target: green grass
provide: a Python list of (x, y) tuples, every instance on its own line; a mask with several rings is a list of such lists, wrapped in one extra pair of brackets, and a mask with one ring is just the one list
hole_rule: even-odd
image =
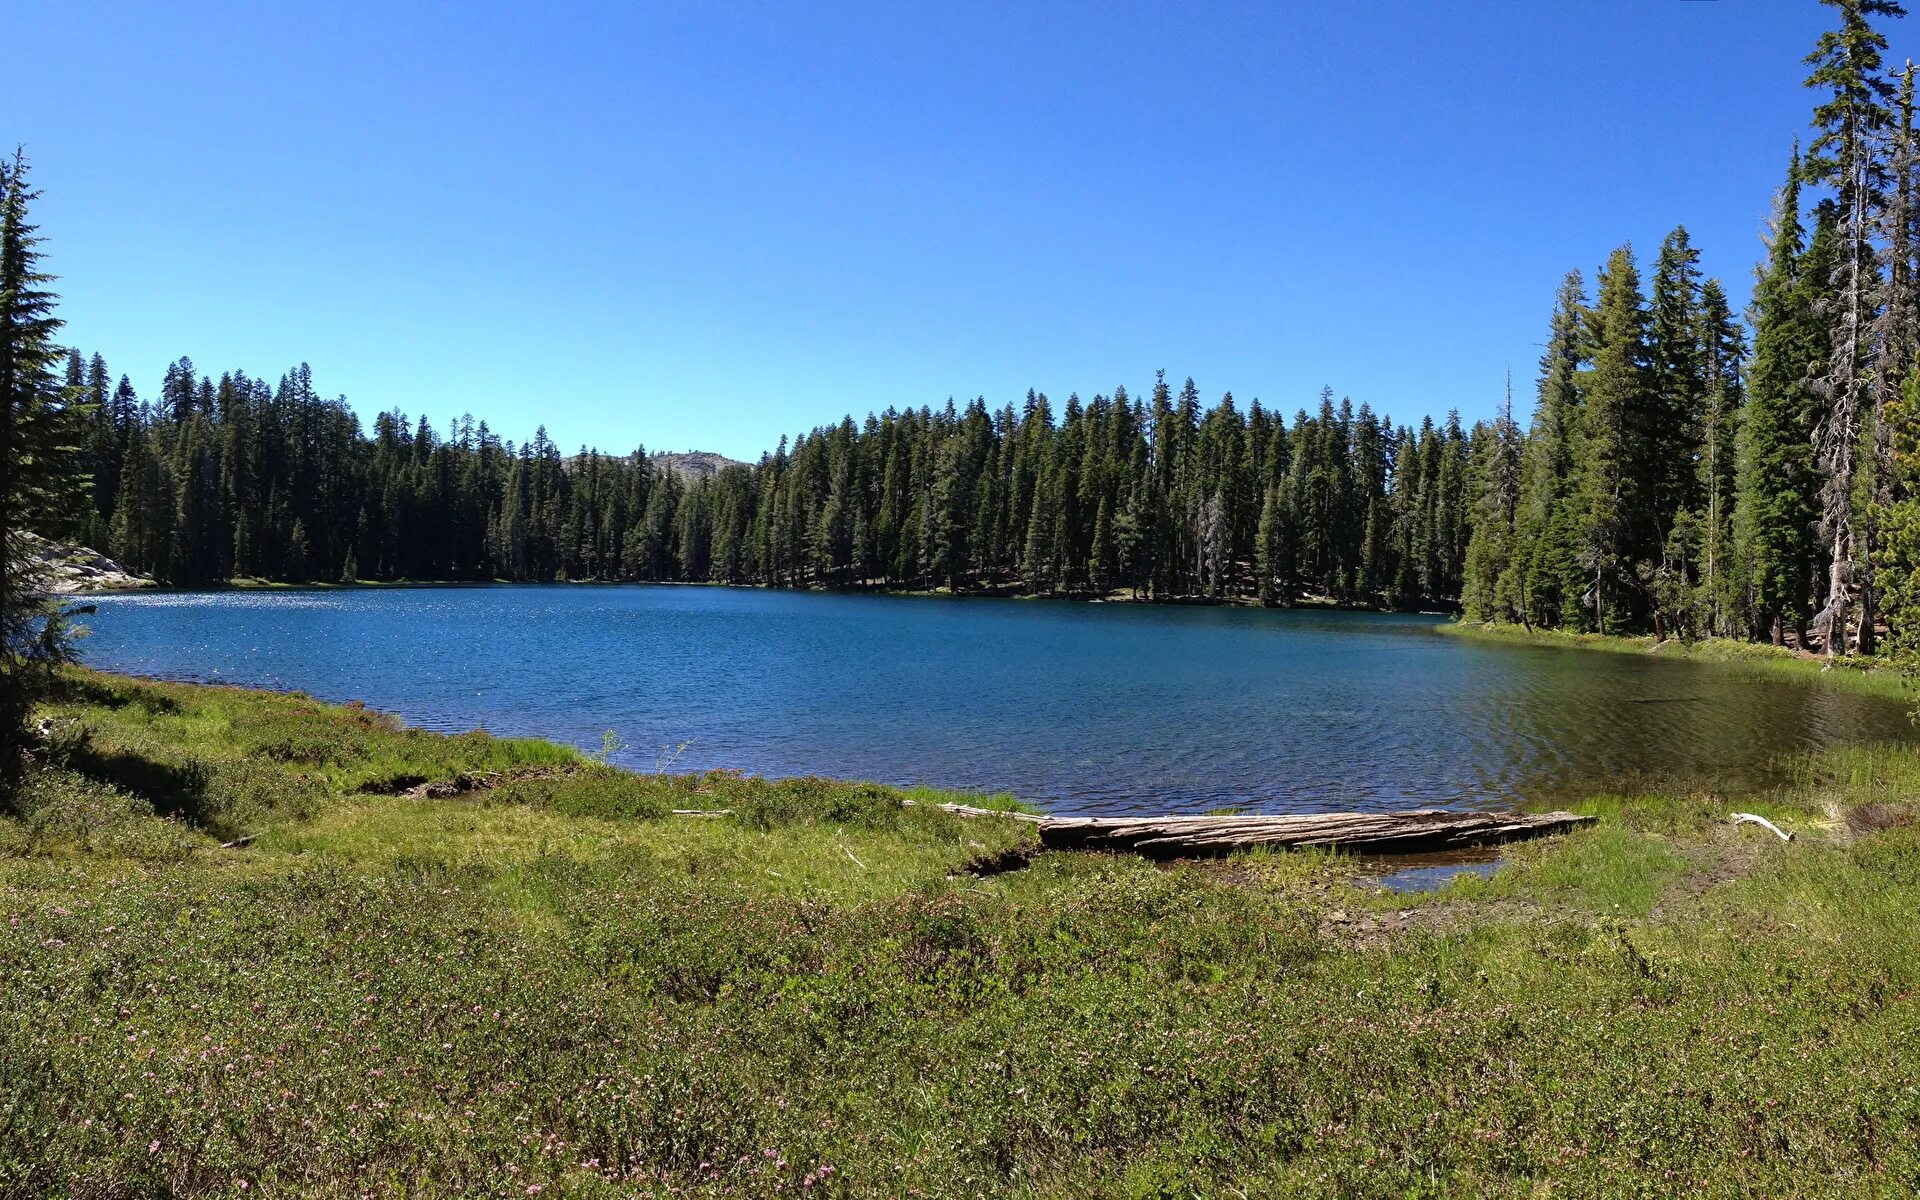
[(1623, 654), (1654, 654), (1666, 657), (1719, 664), (1751, 676), (1813, 682), (1912, 703), (1916, 698), (1916, 680), (1911, 669), (1881, 659), (1846, 656), (1830, 661), (1823, 658), (1801, 656), (1787, 648), (1723, 638), (1689, 641), (1670, 639), (1661, 644), (1650, 635), (1602, 635), (1459, 620), (1434, 626), (1436, 633), (1479, 641), (1580, 649)]
[(1664, 840), (1615, 825), (1603, 825), (1543, 854), (1518, 856), (1515, 864), (1483, 880), (1469, 875), (1454, 884), (1460, 895), (1486, 899), (1528, 896), (1596, 913), (1642, 917), (1648, 915), (1670, 884), (1690, 866), (1688, 858)]
[[(152, 684), (81, 673), (48, 712), (68, 724), (0, 840), (0, 1195), (647, 1196), (1910, 1195), (1920, 1176), (1920, 877), (1920, 755), (1889, 747), (1825, 756), (1769, 796), (1600, 797), (1596, 827), (1512, 849), (1498, 872), (1413, 898), (1384, 895), (1335, 854), (1261, 854), (1168, 868), (1125, 857), (1037, 853), (1027, 869), (981, 875), (967, 868), (1029, 845), (1026, 824), (940, 813), (941, 795), (825, 781), (627, 775), (544, 743), (421, 734), (371, 712), (255, 692)], [(498, 786), (433, 800), (364, 790), (497, 771)], [(1800, 835), (1792, 844), (1724, 821), (1731, 807), (1766, 813)]]

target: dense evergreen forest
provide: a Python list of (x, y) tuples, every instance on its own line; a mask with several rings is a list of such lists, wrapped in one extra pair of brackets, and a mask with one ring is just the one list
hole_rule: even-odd
[(367, 434), (343, 399), (322, 399), (303, 365), (270, 386), (239, 371), (204, 377), (185, 359), (169, 367), (156, 399), (143, 402), (125, 376), (114, 383), (104, 360), (69, 356), (68, 385), (90, 405), (86, 449), (93, 501), (55, 531), (105, 548), (125, 564), (176, 585), (245, 576), (292, 581), (357, 579), (682, 580), (789, 586), (985, 589), (1081, 594), (1128, 590), (1142, 597), (1254, 597), (1281, 603), (1308, 592), (1365, 604), (1433, 604), (1457, 595), (1467, 544), (1471, 440), (1455, 419), (1409, 431), (1323, 392), (1316, 411), (1284, 422), (1255, 403), (1242, 410), (1229, 395), (1205, 410), (1191, 380), (1176, 392), (1160, 379), (1144, 401), (1119, 388), (1085, 403), (1071, 395), (1058, 416), (1044, 394), (993, 412), (982, 402), (888, 413), (808, 431), (754, 464), (691, 480), (645, 454), (562, 453), (541, 431), (517, 447), (468, 417), (439, 432), (427, 421), (383, 412)]
[(1037, 392), (995, 411), (983, 401), (883, 413), (813, 429), (753, 463), (697, 479), (659, 468), (645, 454), (563, 453), (541, 431), (518, 446), (467, 416), (444, 428), (388, 411), (365, 430), (343, 399), (322, 398), (304, 364), (270, 384), (236, 370), (207, 374), (181, 358), (147, 399), (99, 356), (67, 355), (64, 394), (90, 496), (37, 517), (43, 533), (83, 540), (168, 583), (193, 586), (246, 576), (278, 580), (683, 580), (798, 587), (927, 589), (1417, 607), (1460, 606), (1476, 618), (1582, 630), (1752, 637), (1835, 651), (1874, 651), (1882, 631), (1920, 632), (1920, 349), (1920, 161), (1913, 124), (1913, 68), (1889, 72), (1875, 18), (1905, 15), (1891, 0), (1823, 0), (1840, 18), (1807, 59), (1818, 102), (1806, 151), (1792, 150), (1746, 321), (1738, 319), (1683, 227), (1661, 243), (1646, 286), (1631, 248), (1615, 249), (1593, 280), (1569, 273), (1548, 320), (1533, 418), (1523, 430), (1508, 398), (1495, 418), (1464, 430), (1456, 416), (1408, 429), (1327, 392), (1291, 419), (1228, 395), (1207, 406), (1192, 382), (1055, 403)]

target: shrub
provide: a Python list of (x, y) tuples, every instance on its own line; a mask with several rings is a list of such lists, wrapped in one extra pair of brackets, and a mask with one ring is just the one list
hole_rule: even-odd
[(601, 766), (593, 766), (547, 777), (513, 780), (491, 792), (491, 802), (525, 804), (570, 816), (633, 819), (656, 819), (668, 816), (674, 806), (667, 790), (652, 779)]

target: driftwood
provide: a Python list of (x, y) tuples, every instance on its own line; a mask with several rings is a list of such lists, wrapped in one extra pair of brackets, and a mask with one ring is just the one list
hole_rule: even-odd
[(1760, 826), (1772, 832), (1783, 841), (1790, 842), (1794, 840), (1794, 834), (1783, 831), (1772, 822), (1756, 814), (1748, 813), (1733, 813), (1731, 819), (1733, 824), (1752, 824)]
[(439, 780), (424, 780), (417, 776), (403, 776), (392, 780), (365, 785), (361, 790), (368, 794), (396, 796), (407, 799), (441, 799), (456, 798), (502, 786), (509, 783), (558, 778), (568, 773), (569, 768), (529, 767), (506, 772), (494, 771), (463, 772), (449, 779)]
[(1004, 816), (1036, 824), (1042, 845), (1048, 849), (1126, 851), (1157, 859), (1216, 856), (1240, 849), (1325, 847), (1365, 853), (1433, 852), (1496, 844), (1562, 832), (1595, 821), (1593, 817), (1561, 812), (1541, 814), (1427, 810), (1393, 813), (1337, 813), (1278, 816), (1172, 816), (1089, 818), (1039, 816), (956, 805), (940, 806), (961, 816)]

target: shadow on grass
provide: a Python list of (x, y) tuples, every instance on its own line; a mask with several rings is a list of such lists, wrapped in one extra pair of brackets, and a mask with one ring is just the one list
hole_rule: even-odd
[(85, 741), (65, 750), (65, 765), (83, 776), (110, 785), (146, 801), (158, 816), (181, 819), (197, 825), (206, 825), (210, 771), (204, 763), (191, 759), (179, 764), (164, 763), (135, 754), (101, 751)]

